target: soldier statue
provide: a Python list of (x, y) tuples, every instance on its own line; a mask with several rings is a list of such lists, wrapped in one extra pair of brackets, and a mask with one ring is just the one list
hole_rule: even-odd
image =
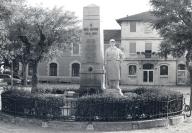
[(108, 85), (107, 89), (112, 89), (119, 92), (120, 95), (122, 95), (122, 94), (121, 90), (119, 86), (120, 76), (120, 68), (121, 62), (123, 58), (123, 53), (120, 49), (115, 46), (116, 42), (114, 39), (110, 39), (109, 44), (110, 42), (110, 47), (106, 49), (105, 54), (105, 67), (106, 71), (107, 87)]

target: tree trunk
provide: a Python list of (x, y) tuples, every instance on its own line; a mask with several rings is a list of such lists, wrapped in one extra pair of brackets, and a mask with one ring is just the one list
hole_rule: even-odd
[(192, 109), (192, 70), (190, 68), (189, 72), (190, 76), (190, 106)]
[(37, 91), (38, 78), (37, 77), (37, 68), (38, 64), (37, 61), (33, 61), (33, 68), (32, 81), (32, 88), (31, 92), (34, 93), (38, 92)]
[(22, 65), (22, 71), (23, 81), (23, 85), (26, 86), (27, 86), (27, 74), (26, 70), (27, 66), (27, 63), (23, 62)]
[(190, 90), (190, 99), (189, 104), (192, 109), (192, 66), (191, 57), (192, 57), (191, 53), (192, 53), (191, 49), (186, 50), (188, 51), (186, 55), (186, 63), (189, 74)]

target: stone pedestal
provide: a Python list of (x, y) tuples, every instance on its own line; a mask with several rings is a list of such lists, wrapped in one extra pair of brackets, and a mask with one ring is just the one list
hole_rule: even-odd
[(104, 75), (104, 50), (103, 52), (104, 47), (102, 43), (100, 43), (100, 10), (98, 6), (94, 5), (90, 5), (83, 8), (83, 31), (82, 38), (81, 61), (80, 83), (80, 95), (82, 95), (85, 93), (96, 93), (100, 92), (105, 88)]
[(116, 96), (124, 96), (120, 89), (105, 89), (104, 92), (105, 95)]

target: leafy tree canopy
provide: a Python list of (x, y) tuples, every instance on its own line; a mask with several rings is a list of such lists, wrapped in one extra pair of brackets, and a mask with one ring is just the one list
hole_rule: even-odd
[[(73, 42), (77, 42), (78, 37), (79, 38), (77, 25), (76, 25), (78, 21), (76, 17), (75, 18), (74, 13), (68, 11), (64, 12), (63, 12), (62, 8), (47, 9), (32, 7), (28, 7), (21, 12), (23, 13), (16, 16), (18, 17), (13, 18), (8, 26), (9, 32), (9, 37), (12, 42), (17, 43), (17, 47), (20, 48), (20, 52), (23, 52), (24, 56), (25, 56), (26, 60), (35, 60), (40, 61), (48, 53), (50, 49), (53, 49), (52, 45), (53, 46), (57, 47), (64, 48), (68, 45), (69, 45)], [(19, 49), (15, 48), (15, 51)]]
[(164, 39), (160, 46), (161, 52), (166, 56), (167, 54), (171, 54), (176, 57), (180, 57), (186, 55), (186, 58), (188, 62), (192, 57), (192, 8), (190, 0), (151, 0), (150, 2), (152, 6), (153, 7), (152, 12), (158, 19), (156, 20), (154, 24), (154, 28), (158, 30), (160, 34)]
[(26, 66), (29, 62), (33, 64), (33, 74), (32, 79), (37, 82), (37, 64), (43, 59), (51, 57), (57, 54), (59, 50), (62, 51), (65, 49), (70, 47), (72, 43), (76, 43), (79, 42), (80, 32), (78, 25), (78, 20), (74, 13), (69, 11), (65, 11), (61, 8), (56, 8), (50, 9), (38, 7), (28, 7), (24, 5), (18, 7), (11, 15), (10, 19), (5, 24), (5, 29), (7, 30), (6, 39), (8, 40), (5, 44), (3, 51), (9, 51), (10, 55), (16, 59), (23, 64), (23, 73), (26, 71)]
[(151, 4), (153, 7), (153, 9), (152, 13), (159, 18), (157, 20), (154, 24), (154, 28), (158, 30), (160, 34), (164, 39), (161, 44), (160, 47), (161, 52), (166, 56), (167, 54), (171, 54), (176, 57), (186, 56), (186, 63), (188, 67), (189, 76), (191, 89), (190, 96), (190, 106), (192, 109), (192, 67), (190, 62), (192, 61), (192, 11), (191, 0), (151, 0)]
[(3, 61), (5, 59), (11, 60), (14, 59), (13, 50), (12, 52), (10, 47), (9, 46), (10, 42), (11, 43), (8, 37), (9, 32), (6, 25), (10, 22), (10, 20), (16, 16), (15, 14), (19, 14), (22, 9), (25, 6), (24, 3), (26, 1), (22, 0), (0, 0), (0, 61)]

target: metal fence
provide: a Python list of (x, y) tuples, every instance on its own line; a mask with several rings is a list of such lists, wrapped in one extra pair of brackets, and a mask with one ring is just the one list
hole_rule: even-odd
[(22, 99), (24, 98), (8, 97), (2, 96), (2, 111), (9, 114), (16, 116), (28, 117), (32, 117), (46, 120), (50, 120), (54, 119), (66, 121), (73, 121), (80, 120), (84, 121), (91, 120), (97, 121), (120, 120), (135, 120), (150, 119), (162, 117), (168, 117), (174, 115), (181, 114), (183, 110), (183, 96), (178, 98), (159, 102), (153, 101), (138, 101), (134, 103), (119, 103), (115, 101), (111, 101), (106, 103), (90, 102), (83, 105), (78, 102), (77, 98), (66, 98), (62, 99), (59, 104), (53, 102), (51, 103), (45, 100), (44, 101), (28, 98)]
[(108, 101), (103, 103), (93, 102), (93, 101), (85, 103), (87, 105), (83, 105), (82, 103), (79, 103), (77, 108), (78, 115), (76, 116), (78, 120), (84, 120), (105, 121), (122, 121), (137, 120), (150, 119), (163, 117), (167, 117), (175, 115), (181, 114), (183, 110), (183, 96), (176, 99), (161, 101), (145, 101), (139, 100), (131, 102), (130, 103), (125, 101), (126, 102), (112, 101)]
[(67, 120), (74, 120), (75, 118), (74, 113), (75, 115), (76, 99), (71, 98), (67, 98), (62, 100), (60, 106), (58, 105), (45, 100), (45, 101), (38, 100), (29, 98), (21, 99), (6, 97), (2, 96), (2, 112), (4, 112), (12, 115), (15, 116), (27, 117), (36, 118), (47, 120), (56, 119), (69, 121)]

